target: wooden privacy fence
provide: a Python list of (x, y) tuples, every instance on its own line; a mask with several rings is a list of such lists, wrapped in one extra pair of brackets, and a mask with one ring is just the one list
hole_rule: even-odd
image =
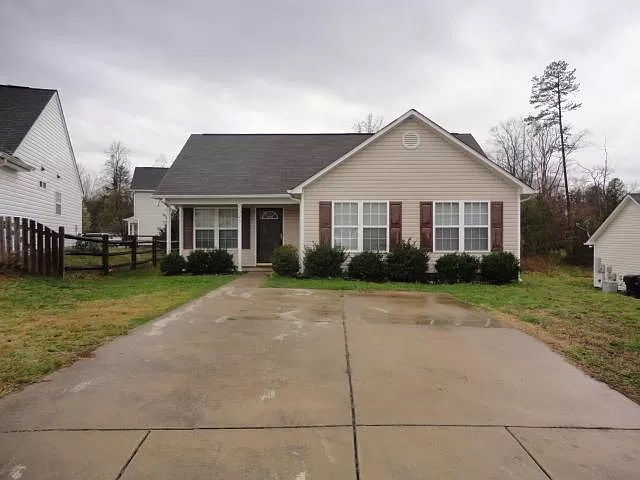
[[(127, 267), (133, 270), (139, 266), (150, 263), (155, 266), (162, 251), (157, 237), (142, 237), (134, 236), (118, 240), (110, 240), (109, 235), (95, 236), (79, 236), (65, 234), (64, 227), (59, 227), (57, 231), (32, 220), (18, 217), (0, 217), (0, 266), (12, 271), (38, 275), (63, 277), (65, 272), (74, 271), (101, 271), (106, 274), (113, 270)], [(73, 240), (74, 246), (65, 247), (66, 240)]]

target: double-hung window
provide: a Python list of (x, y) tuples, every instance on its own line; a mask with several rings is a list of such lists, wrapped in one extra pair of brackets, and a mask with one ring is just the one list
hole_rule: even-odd
[(436, 202), (434, 227), (435, 233), (435, 251), (445, 252), (466, 251), (480, 252), (489, 250), (489, 202)]
[(388, 202), (349, 201), (351, 202), (333, 202), (333, 245), (342, 247), (349, 251), (386, 251), (388, 246)]
[(238, 225), (237, 209), (233, 208), (196, 208), (194, 212), (194, 221), (195, 249), (212, 249), (216, 248), (231, 249), (237, 248), (238, 242)]
[(55, 192), (55, 212), (58, 216), (62, 214), (62, 193), (60, 192)]

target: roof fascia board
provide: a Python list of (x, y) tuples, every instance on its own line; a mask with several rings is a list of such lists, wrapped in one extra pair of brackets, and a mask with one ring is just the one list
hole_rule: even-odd
[(614, 220), (623, 209), (629, 201), (636, 204), (636, 205), (640, 206), (630, 195), (627, 195), (604, 221), (584, 244), (585, 245), (594, 245), (596, 240), (608, 227)]

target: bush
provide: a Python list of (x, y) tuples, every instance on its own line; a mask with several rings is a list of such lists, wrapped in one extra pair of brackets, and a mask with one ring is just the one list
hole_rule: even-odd
[(436, 262), (435, 266), (440, 281), (449, 283), (466, 282), (472, 282), (476, 277), (480, 262), (476, 257), (467, 253), (451, 253), (441, 256)]
[(346, 251), (341, 247), (337, 247), (321, 246), (315, 243), (312, 247), (305, 248), (304, 267), (304, 272), (306, 276), (323, 278), (334, 277), (342, 277), (342, 265), (345, 261), (347, 257)]
[(182, 274), (186, 266), (186, 262), (184, 258), (176, 252), (171, 252), (163, 257), (160, 262), (160, 269), (163, 274), (168, 275), (177, 275)]
[(193, 250), (188, 256), (186, 262), (186, 270), (190, 273), (196, 275), (207, 273), (210, 269), (210, 257), (209, 253), (203, 250)]
[(396, 246), (392, 247), (387, 257), (388, 278), (393, 281), (412, 282), (420, 281), (424, 279), (427, 271), (428, 263), (428, 256), (426, 252), (415, 246), (415, 242), (407, 241), (403, 241)]
[(387, 269), (385, 260), (380, 253), (365, 251), (352, 257), (348, 267), (349, 275), (352, 278), (361, 280), (376, 281), (381, 281), (385, 279), (387, 274)]
[(291, 245), (284, 245), (275, 249), (271, 257), (272, 267), (276, 274), (282, 276), (296, 276), (300, 269), (299, 256), (296, 248)]
[(236, 268), (234, 263), (232, 254), (224, 249), (216, 249), (208, 252), (209, 257), (206, 272), (212, 274), (227, 274), (235, 272)]
[(511, 252), (494, 252), (483, 256), (480, 265), (480, 271), (482, 279), (486, 282), (496, 284), (505, 284), (517, 280), (520, 269), (519, 261)]

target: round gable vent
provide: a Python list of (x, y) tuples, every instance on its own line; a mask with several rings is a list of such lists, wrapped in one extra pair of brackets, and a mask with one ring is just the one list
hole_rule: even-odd
[(415, 149), (419, 146), (420, 140), (418, 133), (411, 131), (405, 133), (402, 138), (402, 145), (407, 149)]

